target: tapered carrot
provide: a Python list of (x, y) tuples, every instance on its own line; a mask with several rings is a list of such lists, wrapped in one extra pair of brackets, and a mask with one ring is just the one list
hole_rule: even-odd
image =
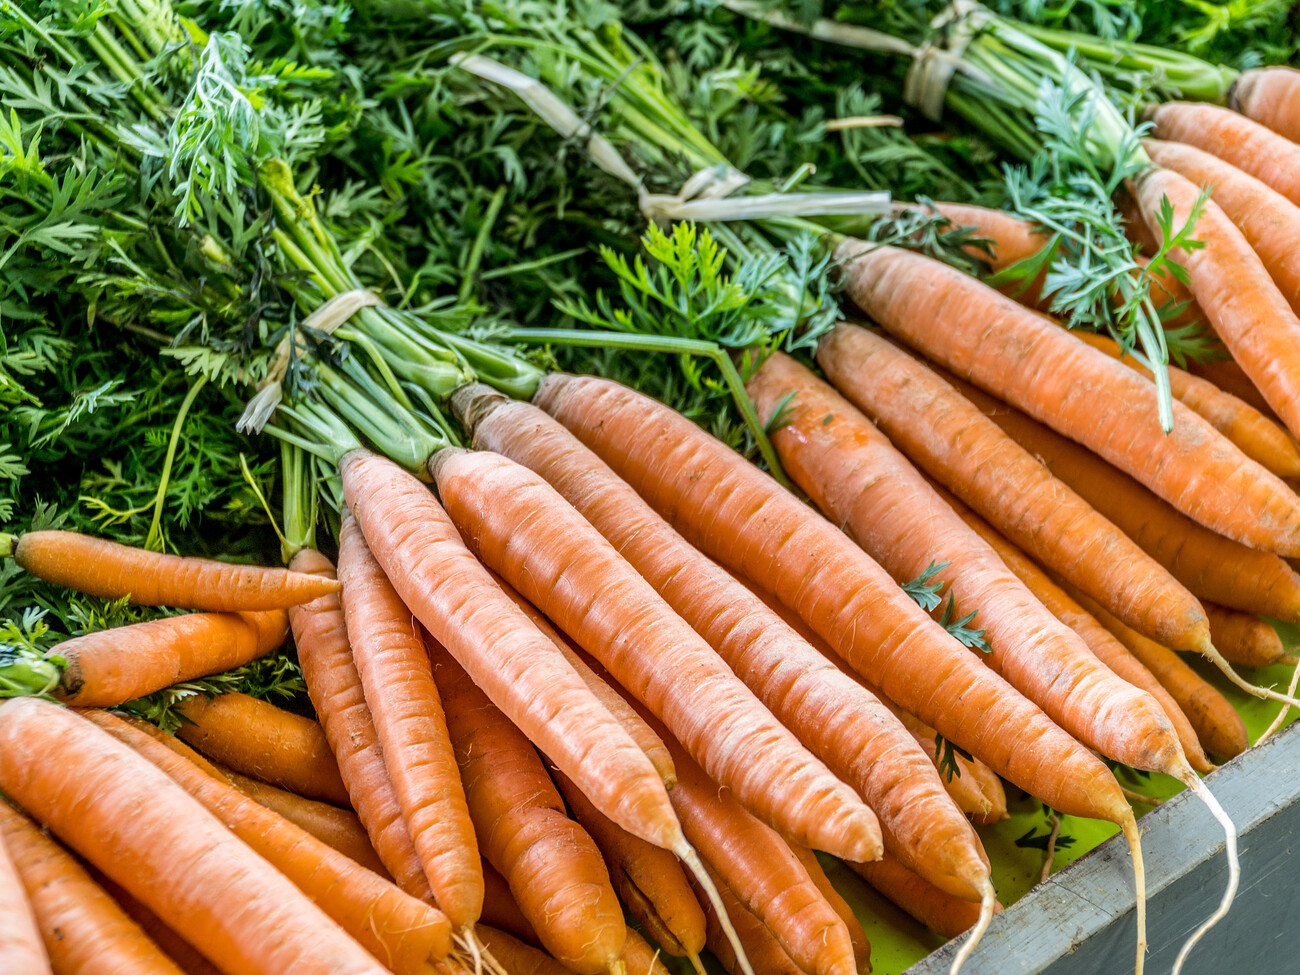
[[(708, 874), (720, 891), (723, 907), (754, 970), (765, 975), (806, 975), (803, 969), (792, 960), (763, 921), (747, 909), (722, 881), (721, 877), (706, 864)], [(709, 904), (693, 880), (700, 903), (706, 913), (707, 945), (724, 969), (732, 975), (741, 975), (744, 971), (724, 933), (718, 913)]]
[(1215, 644), (1230, 662), (1247, 666), (1269, 666), (1279, 663), (1287, 652), (1276, 630), (1257, 616), (1207, 603), (1206, 608)]
[(947, 376), (963, 395), (1043, 463), (1058, 478), (1083, 497), (1165, 567), (1197, 597), (1242, 610), (1281, 619), (1300, 620), (1300, 579), (1280, 557), (1253, 549), (1216, 534), (1185, 517), (1124, 474), (1077, 445), (980, 390)]
[(1136, 633), (1084, 596), (1072, 592), (1077, 601), (1120, 640), (1167, 689), (1190, 720), (1207, 753), (1226, 759), (1234, 757), (1249, 747), (1249, 739), (1243, 719), (1221, 693), (1197, 674), (1174, 652)]
[(155, 914), (125, 890), (92, 865), (82, 863), (84, 867), (94, 880), (173, 962), (187, 975), (223, 975), (213, 964), (187, 941), (169, 927)]
[[(385, 766), (381, 750), (347, 638), (345, 621), (338, 594), (331, 594), (290, 611), (295, 643), (309, 695), (331, 748), (352, 805), (369, 836), (373, 848), (398, 886), (409, 894), (432, 903), (432, 892), (403, 817)], [(296, 554), (291, 564), (301, 571), (333, 577), (335, 569), (326, 557), (308, 548)]]
[(115, 706), (181, 682), (231, 669), (264, 655), (282, 644), (289, 625), (283, 609), (239, 614), (197, 613), (159, 619), (98, 631), (64, 641), (49, 649), (47, 658), (61, 657), (66, 661), (57, 694), (67, 703), (77, 706)]
[(248, 798), (232, 786), (217, 781), (158, 742), (104, 711), (82, 712), (86, 720), (129, 747), (160, 769), (240, 839), (276, 868), (342, 928), (397, 975), (432, 975), (433, 961), (446, 957), (451, 949), (451, 925), (441, 912), (411, 897), (281, 817)]
[(660, 952), (652, 946), (632, 928), (627, 928), (626, 940), (622, 959), (627, 975), (669, 975), (669, 971), (659, 957)]
[[(1190, 289), (1219, 337), (1293, 435), (1300, 435), (1300, 381), (1295, 380), (1293, 371), (1300, 366), (1300, 351), (1291, 346), (1300, 339), (1300, 320), (1244, 235), (1217, 204), (1210, 199), (1196, 219), (1196, 237), (1204, 246), (1191, 250), (1176, 249), (1173, 256), (1184, 265), (1190, 277)], [(1162, 206), (1172, 205), (1175, 221), (1187, 221), (1200, 194), (1197, 185), (1169, 170), (1155, 169), (1144, 172), (1138, 182), (1138, 196), (1149, 221), (1158, 220)], [(1236, 536), (1249, 544), (1249, 538)]]
[(660, 777), (642, 751), (591, 692), (555, 647), (499, 588), (466, 547), (451, 520), (424, 485), (390, 461), (357, 449), (344, 457), (340, 465), (345, 496), (369, 546), (407, 606), (511, 721), (587, 794), (602, 812), (636, 836), (690, 857)]
[(1237, 77), (1229, 90), (1228, 106), (1254, 120), (1294, 142), (1300, 140), (1300, 72), (1283, 64), (1247, 69)]
[[(101, 972), (139, 973), (143, 975), (181, 975), (181, 971), (69, 854), (29, 819), (0, 800), (0, 841), (10, 854), (30, 900), (52, 966), (59, 975), (90, 975)], [(5, 927), (20, 919), (20, 914), (4, 914)], [(5, 967), (6, 974), (23, 970)]]
[(764, 820), (798, 841), (850, 858), (873, 858), (881, 847), (877, 819), (867, 806), (783, 727), (716, 654), (595, 529), (542, 478), (521, 465), (495, 453), (448, 448), (435, 455), (430, 467), (448, 512), (478, 556), (601, 663), (679, 738), (716, 780), (732, 789), (740, 800)]
[(383, 975), (384, 969), (284, 877), (147, 760), (77, 714), (39, 699), (21, 698), (0, 704), (0, 789), (57, 834), (64, 843), (123, 886), (174, 929), (184, 930), (195, 946), (223, 969), (261, 975)]
[(887, 854), (879, 861), (868, 863), (849, 863), (850, 868), (860, 875), (876, 890), (916, 920), (949, 939), (959, 936), (977, 923), (979, 911), (969, 902), (952, 897), (910, 871), (897, 860)]
[(1173, 431), (1165, 435), (1157, 421), (1156, 387), (1043, 318), (945, 264), (913, 252), (850, 240), (836, 251), (846, 262), (847, 291), (856, 303), (890, 333), (980, 387), (993, 392), (1121, 467), (1194, 519), (1238, 541), (1284, 554), (1300, 550), (1300, 502), (1278, 478), (1249, 459), (1200, 417), (1177, 401), (1172, 403)]
[(835, 888), (825, 873), (814, 852), (796, 844), (791, 844), (790, 848), (826, 901), (845, 924), (848, 931), (859, 971), (870, 971), (870, 944), (858, 919), (843, 897)]
[(1186, 715), (1157, 679), (1108, 631), (1051, 579), (1047, 574), (985, 522), (954, 498), (944, 497), (959, 516), (996, 551), (1003, 562), (1056, 618), (1076, 632), (1098, 659), (1122, 679), (1151, 695), (1161, 706), (1174, 729), (1190, 765), (1201, 774), (1213, 769)]
[(466, 798), (485, 858), (505, 876), (514, 898), (548, 951), (567, 966), (584, 975), (593, 975), (610, 969), (621, 956), (625, 939), (625, 924), (605, 866), (592, 839), (565, 814), (563, 802), (531, 744), (479, 690), (445, 649), (431, 641), (429, 647), (436, 682), (445, 702), (449, 732), (464, 783)]
[(390, 779), (437, 902), (455, 928), (469, 935), (482, 910), (483, 888), (477, 844), (439, 696), (420, 628), (371, 554), (353, 517), (343, 514), (337, 573), (343, 587), (341, 597), (353, 658), (363, 686)]
[(485, 924), (509, 934), (513, 937), (535, 947), (539, 947), (541, 942), (531, 924), (524, 915), (514, 898), (504, 877), (487, 860), (481, 860), (480, 866), (484, 877), (485, 893), (481, 928)]
[(946, 583), (960, 617), (975, 612), (990, 648), (987, 663), (1073, 736), (1110, 758), (1141, 769), (1191, 775), (1174, 732), (1156, 701), (1124, 682), (1098, 661), (1075, 634), (1050, 615), (977, 534), (973, 533), (872, 423), (824, 382), (784, 353), (776, 352), (745, 383), (761, 420), (782, 409), (783, 424), (771, 437), (786, 470), (814, 501), (902, 584), (925, 573), (936, 562), (944, 564), (934, 577)]
[[(941, 800), (937, 778), (881, 704), (817, 652), (739, 581), (693, 548), (577, 438), (536, 407), (508, 400), (481, 387), (463, 387), (453, 398), (453, 408), (475, 435), (476, 443), (532, 468), (561, 493), (713, 648), (764, 704), (843, 780), (853, 785), (880, 817), (884, 840), (906, 861), (960, 895), (978, 898), (987, 872), (978, 855), (968, 826)], [(923, 829), (909, 811), (921, 805), (933, 810)]]
[(588, 833), (599, 849), (609, 870), (612, 884), (627, 909), (664, 951), (679, 957), (698, 956), (705, 944), (705, 920), (681, 866), (671, 854), (631, 835), (603, 816), (563, 773), (551, 773), (574, 818)]
[(226, 773), (232, 784), (251, 799), (301, 828), (321, 841), (379, 876), (389, 879), (387, 871), (372, 847), (369, 838), (356, 813), (330, 804), (308, 799), (226, 769)]
[(176, 709), (183, 720), (177, 731), (178, 736), (209, 758), (236, 771), (295, 793), (346, 807), (350, 802), (325, 734), (317, 722), (277, 707), (268, 702), (236, 692), (209, 698), (197, 694), (183, 701)]
[(1172, 576), (1078, 494), (1053, 476), (1041, 463), (929, 367), (882, 336), (844, 322), (827, 334), (818, 347), (817, 360), (839, 391), (871, 417), (900, 451), (1044, 564), (1052, 567), (1135, 627), (1183, 649), (1198, 649), (1208, 638), (1208, 623), (1196, 599)]
[(45, 581), (107, 599), (129, 598), (135, 604), (223, 612), (286, 609), (339, 589), (336, 583), (283, 569), (226, 563), (202, 558), (178, 556), (141, 549), (70, 531), (47, 530), (28, 533), (18, 538), (0, 534), (0, 557), (11, 557), (27, 571)]
[[(1167, 370), (1173, 395), (1203, 417), (1251, 458), (1279, 477), (1288, 478), (1300, 476), (1300, 450), (1285, 429), (1240, 399), (1223, 391), (1207, 380), (1170, 365)], [(1131, 356), (1124, 354), (1119, 344), (1107, 336), (1079, 331), (1075, 333), (1080, 340), (1116, 359), (1147, 378), (1152, 374)]]
[(507, 975), (572, 975), (572, 971), (545, 953), (519, 940), (506, 932), (484, 924), (476, 925), (476, 936), (503, 968)]
[[(43, 944), (41, 929), (10, 849), (7, 840), (0, 840), (0, 916), (6, 920), (0, 927), (0, 970), (17, 975), (53, 975), (49, 959)], [(15, 815), (5, 801), (0, 798), (0, 810), (9, 815)]]

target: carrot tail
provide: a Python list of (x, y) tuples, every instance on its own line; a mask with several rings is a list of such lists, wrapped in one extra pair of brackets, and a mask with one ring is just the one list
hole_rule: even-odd
[[(1289, 705), (1283, 705), (1272, 723), (1260, 736), (1255, 744), (1258, 745), (1266, 740), (1278, 731), (1289, 712)], [(1294, 666), (1288, 694), (1294, 697), (1300, 680), (1300, 666)]]
[(1140, 831), (1137, 826), (1135, 818), (1130, 810), (1120, 825), (1129, 846), (1133, 865), (1135, 893), (1135, 907), (1137, 934), (1135, 975), (1143, 975), (1145, 955), (1148, 947), (1146, 928), (1146, 895), (1145, 872), (1140, 842)]
[(755, 975), (740, 939), (730, 919), (718, 889), (695, 849), (683, 838), (673, 851), (686, 866), (695, 881), (704, 893), (723, 933), (735, 955), (736, 961), (744, 975)]
[(1211, 813), (1222, 824), (1225, 834), (1225, 849), (1229, 871), (1229, 877), (1226, 890), (1218, 908), (1185, 942), (1179, 952), (1174, 964), (1172, 975), (1179, 975), (1191, 950), (1204, 934), (1228, 913), (1239, 885), (1240, 869), (1237, 847), (1237, 834), (1235, 826), (1205, 784), (1189, 769), (1181, 779), (1204, 802)]
[(957, 975), (978, 944), (990, 924), (996, 909), (997, 902), (994, 890), (990, 884), (981, 899), (979, 918), (970, 932), (969, 936), (954, 958), (948, 975)]

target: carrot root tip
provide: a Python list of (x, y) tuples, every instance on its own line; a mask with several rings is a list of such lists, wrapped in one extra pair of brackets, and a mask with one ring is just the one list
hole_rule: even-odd
[(1201, 649), (1201, 653), (1214, 664), (1229, 680), (1241, 689), (1257, 697), (1275, 700), (1290, 706), (1300, 707), (1300, 701), (1291, 695), (1285, 695), (1275, 690), (1250, 683), (1240, 676), (1231, 665), (1212, 645), (1207, 643)]
[(717, 917), (718, 922), (736, 957), (736, 961), (744, 975), (755, 975), (747, 955), (722, 902), (718, 891), (696, 850), (683, 837), (674, 844), (673, 851), (696, 879), (705, 893)]
[(1133, 862), (1137, 935), (1135, 975), (1143, 975), (1145, 956), (1147, 950), (1145, 872), (1140, 843), (1140, 833), (1134, 815), (1130, 811), (1120, 824), (1121, 828), (1130, 848), (1131, 857)]
[(701, 959), (698, 953), (688, 952), (686, 956), (694, 972), (698, 975), (707, 975)]
[(949, 971), (949, 975), (957, 975), (982, 938), (994, 915), (997, 904), (996, 895), (992, 884), (986, 881), (981, 892), (981, 903), (979, 916), (968, 937), (955, 956)]
[(1232, 904), (1239, 885), (1240, 871), (1237, 847), (1237, 834), (1236, 827), (1208, 788), (1196, 775), (1190, 773), (1183, 782), (1204, 802), (1208, 810), (1222, 825), (1225, 835), (1225, 851), (1229, 872), (1228, 884), (1220, 904), (1216, 911), (1200, 925), (1184, 943), (1177, 956), (1172, 971), (1172, 975), (1179, 975), (1191, 950), (1204, 934), (1227, 914)]

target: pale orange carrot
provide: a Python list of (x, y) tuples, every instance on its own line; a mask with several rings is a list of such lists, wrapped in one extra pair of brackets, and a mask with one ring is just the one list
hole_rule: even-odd
[(1287, 652), (1277, 631), (1265, 621), (1254, 615), (1207, 603), (1206, 608), (1215, 645), (1228, 661), (1246, 666), (1269, 666), (1279, 663)]
[(947, 938), (958, 937), (977, 923), (979, 913), (973, 904), (948, 895), (910, 871), (895, 859), (887, 855), (879, 861), (868, 863), (849, 863), (850, 867), (880, 893), (918, 921)]

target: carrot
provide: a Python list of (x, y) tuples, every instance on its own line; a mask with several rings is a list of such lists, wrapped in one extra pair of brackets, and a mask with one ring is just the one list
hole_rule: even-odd
[(857, 966), (859, 971), (870, 971), (870, 945), (861, 924), (843, 897), (835, 888), (825, 873), (814, 852), (804, 847), (793, 844), (789, 848), (800, 862), (823, 897), (841, 919), (848, 930)]
[(690, 857), (660, 777), (648, 759), (549, 641), (502, 591), (465, 546), (447, 514), (424, 485), (390, 461), (356, 449), (339, 462), (345, 497), (371, 550), (407, 606), (514, 725), (582, 788), (602, 812), (629, 832), (657, 845)]
[(384, 879), (391, 879), (370, 843), (368, 836), (356, 813), (325, 803), (305, 798), (226, 769), (226, 775), (234, 786), (254, 801), (296, 825), (322, 842)]
[(626, 939), (622, 960), (628, 975), (669, 975), (669, 971), (659, 957), (659, 951), (652, 946), (632, 928), (627, 928)]
[(843, 322), (821, 340), (816, 356), (831, 383), (874, 420), (899, 450), (1038, 560), (1053, 568), (1135, 627), (1181, 648), (1196, 649), (1208, 639), (1208, 620), (1194, 597), (1170, 574), (1081, 497), (1056, 478), (949, 383), (911, 355), (879, 335)]
[(980, 387), (992, 391), (1125, 470), (1194, 519), (1241, 542), (1285, 554), (1300, 550), (1300, 502), (1279, 479), (1245, 456), (1201, 418), (1177, 401), (1172, 403), (1173, 429), (1167, 436), (1156, 421), (1156, 387), (1034, 313), (947, 265), (913, 252), (850, 240), (836, 251), (846, 262), (847, 290), (855, 302), (890, 333)]
[(217, 781), (158, 742), (104, 711), (87, 711), (84, 718), (152, 763), (196, 800), (234, 834), (279, 871), (343, 929), (396, 974), (413, 973), (432, 975), (432, 961), (446, 957), (451, 950), (450, 923), (442, 913), (415, 899), (230, 786)]
[(270, 975), (291, 971), (304, 975), (383, 975), (383, 968), (286, 879), (146, 759), (77, 714), (36, 698), (20, 698), (0, 704), (0, 788), (71, 847), (138, 898), (173, 929), (184, 930), (196, 948), (224, 970)]
[(175, 710), (184, 719), (176, 734), (209, 758), (236, 771), (303, 796), (322, 800), (343, 807), (351, 805), (324, 732), (317, 722), (241, 693), (233, 692), (209, 698), (197, 694), (181, 702)]
[[(1300, 476), (1300, 450), (1285, 429), (1236, 397), (1219, 389), (1213, 383), (1170, 365), (1167, 370), (1173, 395), (1204, 418), (1248, 456), (1279, 477), (1288, 478)], [(1079, 331), (1075, 333), (1080, 340), (1112, 357), (1145, 377), (1150, 378), (1151, 372), (1129, 355), (1125, 355), (1119, 344), (1107, 336)]]
[[(978, 898), (988, 869), (980, 862), (969, 828), (939, 795), (940, 787), (923, 753), (918, 753), (881, 703), (824, 658), (733, 576), (700, 554), (572, 434), (535, 406), (511, 401), (480, 386), (461, 388), (453, 398), (453, 406), (480, 446), (492, 449), (536, 471), (575, 507), (707, 642), (785, 726), (878, 811), (885, 841), (902, 858), (959, 895)], [(922, 830), (909, 810), (924, 805), (936, 811)]]
[(1300, 141), (1300, 112), (1296, 109), (1300, 101), (1300, 71), (1280, 65), (1247, 69), (1234, 80), (1228, 95), (1228, 106), (1292, 141)]
[(915, 919), (948, 939), (956, 938), (970, 929), (979, 921), (979, 913), (975, 905), (947, 894), (910, 871), (887, 853), (880, 861), (869, 863), (850, 863), (849, 867), (861, 876), (876, 890)]
[[(719, 875), (705, 864), (708, 875), (720, 891), (722, 907), (734, 928), (745, 954), (755, 970), (766, 975), (805, 975), (804, 970), (792, 960), (763, 921), (745, 907), (726, 886)], [(721, 919), (716, 909), (711, 907), (693, 879), (692, 886), (696, 888), (699, 901), (706, 913), (707, 943), (709, 949), (725, 970), (733, 975), (740, 975), (747, 970), (738, 958), (725, 934)]]
[(746, 383), (760, 418), (771, 417), (780, 407), (784, 421), (771, 437), (788, 474), (901, 584), (924, 573), (937, 562), (943, 566), (934, 578), (946, 582), (958, 616), (975, 612), (990, 647), (987, 663), (1074, 737), (1111, 758), (1141, 769), (1191, 775), (1174, 732), (1155, 700), (1124, 682), (1097, 661), (1078, 636), (1049, 614), (980, 537), (968, 528), (872, 424), (829, 386), (784, 353), (774, 353)]
[(283, 610), (242, 614), (198, 613), (164, 618), (98, 631), (60, 642), (47, 652), (47, 658), (62, 657), (66, 662), (57, 693), (64, 702), (76, 706), (115, 706), (182, 682), (228, 670), (265, 655), (281, 645), (287, 632), (287, 619)]
[(1215, 645), (1230, 662), (1247, 666), (1269, 666), (1279, 663), (1287, 652), (1277, 632), (1267, 623), (1256, 616), (1208, 603), (1206, 608)]
[(198, 557), (182, 557), (142, 549), (69, 531), (46, 530), (28, 533), (16, 539), (11, 535), (0, 535), (0, 557), (11, 557), (26, 571), (47, 582), (110, 600), (129, 598), (135, 604), (223, 612), (286, 609), (338, 590), (337, 583), (284, 569), (232, 564)]
[(84, 867), (98, 886), (113, 899), (117, 904), (186, 975), (223, 975), (218, 969), (182, 937), (167, 926), (151, 911), (92, 865), (82, 863)]
[(485, 860), (480, 860), (480, 866), (485, 884), (485, 893), (482, 923), (475, 927), (480, 931), (485, 924), (509, 934), (513, 937), (535, 947), (539, 947), (541, 943), (531, 924), (523, 914), (511, 893), (507, 882), (495, 868)]
[(192, 762), (208, 775), (226, 784), (233, 784), (231, 770), (218, 767), (181, 740), (144, 719), (125, 714), (115, 713), (116, 717), (157, 741), (161, 742), (174, 752)]
[(1278, 619), (1300, 620), (1300, 579), (1281, 559), (1217, 535), (1187, 518), (1128, 477), (1088, 451), (970, 385), (946, 376), (967, 399), (1037, 458), (1056, 476), (1125, 532), (1199, 598)]
[(1209, 380), (1217, 387), (1243, 401), (1270, 420), (1276, 422), (1276, 418), (1267, 402), (1241, 367), (1231, 357), (1217, 361), (1203, 362), (1192, 360), (1188, 362), (1188, 371), (1197, 376)]
[(1174, 652), (1134, 632), (1081, 594), (1073, 593), (1074, 597), (1126, 646), (1168, 690), (1190, 720), (1207, 752), (1228, 760), (1249, 747), (1248, 735), (1242, 718), (1221, 693), (1197, 674)]
[(572, 975), (572, 971), (545, 953), (522, 942), (504, 931), (480, 923), (475, 929), (477, 937), (492, 955), (503, 967), (507, 975)]
[(691, 956), (697, 968), (698, 956), (705, 946), (705, 920), (681, 867), (671, 854), (631, 835), (603, 816), (563, 773), (552, 772), (552, 777), (568, 805), (573, 817), (593, 839), (606, 863), (614, 889), (629, 912), (667, 953), (680, 957)]
[[(15, 861), (15, 851), (11, 849), (7, 838), (0, 838), (0, 914), (5, 920), (0, 926), (0, 970), (15, 975), (53, 975), (51, 965), (43, 943), (42, 930)], [(16, 815), (0, 797), (0, 811), (7, 816)]]
[[(181, 971), (70, 855), (29, 819), (0, 800), (0, 838), (10, 854), (27, 893), (52, 966), (59, 975), (90, 975), (97, 972), (150, 973), (154, 975), (181, 975)], [(6, 927), (19, 914), (5, 914)], [(6, 973), (23, 971), (5, 966)]]
[[(345, 621), (338, 594), (331, 594), (290, 612), (296, 648), (311, 701), (320, 721), (350, 799), (378, 857), (401, 889), (415, 897), (433, 903), (432, 891), (404, 820), (388, 773), (347, 638)], [(302, 549), (290, 563), (302, 571), (334, 577), (334, 568), (327, 558), (314, 550)]]
[(482, 910), (483, 892), (477, 844), (439, 696), (420, 629), (368, 549), (356, 521), (346, 512), (342, 518), (338, 571), (349, 640), (391, 782), (437, 902), (455, 928), (469, 936)]
[(1197, 735), (1182, 710), (1160, 683), (1125, 647), (1022, 552), (1017, 549), (990, 526), (954, 498), (944, 497), (956, 513), (995, 550), (1004, 563), (1054, 616), (1077, 633), (1101, 662), (1122, 679), (1151, 695), (1159, 704), (1175, 730), (1188, 761), (1195, 771), (1203, 773), (1213, 769), (1201, 746)]
[(621, 955), (625, 941), (625, 924), (605, 866), (591, 837), (565, 815), (563, 802), (531, 744), (472, 682), (447, 651), (431, 640), (428, 644), (436, 682), (445, 703), (449, 731), (464, 784), (466, 798), (485, 858), (505, 876), (515, 900), (549, 952), (580, 975), (591, 975), (611, 969)]
[(575, 509), (536, 473), (498, 454), (450, 447), (437, 453), (429, 466), (448, 511), (477, 555), (602, 664), (678, 737), (717, 781), (733, 789), (741, 803), (785, 834), (820, 849), (854, 859), (875, 857), (880, 847), (879, 825), (871, 810), (783, 727), (705, 642)]
[[(1190, 288), (1219, 337), (1293, 435), (1300, 431), (1300, 386), (1290, 371), (1300, 366), (1300, 352), (1290, 346), (1300, 338), (1300, 320), (1248, 241), (1214, 200), (1209, 200), (1196, 220), (1196, 236), (1204, 245), (1188, 252), (1178, 248), (1173, 254), (1190, 276)], [(1174, 172), (1157, 169), (1145, 171), (1138, 181), (1138, 195), (1149, 221), (1157, 220), (1162, 206), (1172, 205), (1175, 222), (1187, 221), (1199, 196), (1198, 186)], [(1293, 554), (1278, 548), (1280, 554)]]

